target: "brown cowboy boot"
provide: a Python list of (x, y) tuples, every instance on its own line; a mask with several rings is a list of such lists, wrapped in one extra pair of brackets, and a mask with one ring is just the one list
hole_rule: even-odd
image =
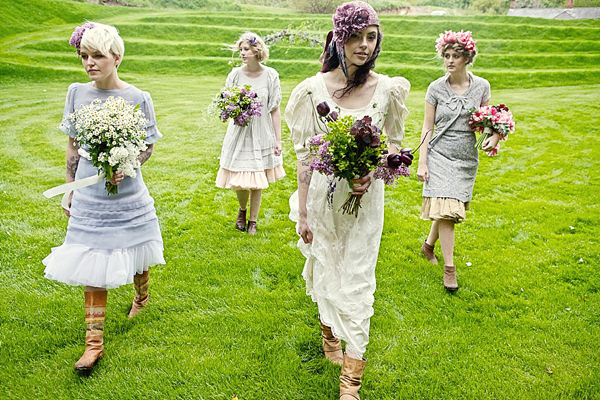
[(256, 221), (248, 221), (247, 229), (247, 233), (252, 235), (256, 234), (257, 230), (257, 228)]
[(320, 322), (320, 326), (322, 331), (322, 340), (325, 357), (333, 363), (339, 365), (343, 365), (344, 355), (342, 349), (341, 343), (340, 339), (334, 337), (331, 328), (327, 326)]
[(86, 348), (84, 353), (74, 366), (75, 370), (91, 370), (99, 359), (103, 356), (103, 335), (107, 296), (107, 291), (85, 291), (86, 329)]
[(457, 280), (456, 275), (456, 267), (453, 265), (450, 266), (446, 265), (444, 267), (444, 275), (443, 280), (445, 289), (451, 292), (456, 291), (458, 288)]
[(148, 293), (149, 271), (147, 270), (140, 274), (134, 275), (134, 282), (135, 294), (130, 312), (128, 316), (130, 319), (141, 312), (148, 302)]
[(427, 259), (429, 261), (434, 264), (438, 264), (438, 261), (435, 255), (434, 250), (434, 246), (428, 244), (425, 239), (425, 241), (421, 249), (421, 250), (423, 254)]
[(240, 230), (241, 231), (245, 231), (246, 229), (246, 214), (247, 210), (243, 210), (239, 209), (237, 218), (236, 223), (236, 229)]
[(342, 368), (342, 374), (340, 377), (340, 400), (360, 400), (359, 392), (366, 363), (365, 359), (360, 360), (344, 355), (344, 358)]

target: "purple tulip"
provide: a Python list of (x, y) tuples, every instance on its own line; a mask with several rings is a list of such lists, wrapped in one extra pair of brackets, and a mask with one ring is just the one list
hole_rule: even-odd
[(408, 157), (406, 153), (402, 153), (401, 155), (400, 153), (400, 158), (402, 162), (403, 163), (407, 166), (410, 166), (412, 163), (412, 159), (409, 157)]
[(323, 103), (319, 103), (316, 107), (318, 113), (321, 117), (325, 117), (329, 114), (330, 110), (330, 108), (327, 103), (328, 102), (321, 102)]
[(399, 155), (397, 154), (389, 154), (387, 158), (387, 163), (390, 168), (398, 168), (402, 163), (402, 162)]
[(330, 120), (336, 121), (338, 119), (339, 115), (336, 111), (334, 111), (330, 113), (329, 116), (332, 119)]

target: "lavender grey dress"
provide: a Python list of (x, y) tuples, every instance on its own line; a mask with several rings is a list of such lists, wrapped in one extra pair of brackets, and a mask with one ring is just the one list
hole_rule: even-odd
[[(133, 276), (146, 270), (152, 265), (164, 264), (162, 239), (153, 199), (149, 194), (142, 177), (141, 170), (137, 170), (136, 178), (126, 177), (118, 187), (118, 194), (109, 196), (104, 187), (105, 181), (74, 191), (67, 233), (63, 244), (53, 250), (43, 261), (47, 278), (73, 285), (80, 285), (107, 288), (113, 288), (133, 282)], [(71, 137), (75, 138), (75, 130), (67, 116), (83, 106), (88, 105), (95, 99), (106, 100), (109, 96), (120, 97), (139, 105), (149, 121), (146, 125), (147, 132), (146, 143), (151, 144), (163, 137), (157, 128), (152, 100), (149, 94), (131, 86), (124, 89), (112, 90), (103, 90), (95, 88), (88, 84), (73, 83), (68, 89), (63, 118), (60, 129)], [(98, 174), (97, 168), (90, 161), (81, 156), (78, 165), (75, 181)]]
[(424, 183), (423, 192), (423, 197), (456, 199), (463, 203), (471, 201), (478, 165), (478, 151), (474, 146), (476, 139), (468, 124), (470, 113), (469, 108), (478, 107), (490, 100), (490, 86), (487, 80), (469, 73), (470, 79), (470, 88), (461, 96), (457, 95), (448, 82), (448, 75), (438, 79), (429, 85), (426, 95), (426, 101), (436, 107), (435, 116), (435, 131), (428, 147), (427, 165), (430, 176), (428, 181)]

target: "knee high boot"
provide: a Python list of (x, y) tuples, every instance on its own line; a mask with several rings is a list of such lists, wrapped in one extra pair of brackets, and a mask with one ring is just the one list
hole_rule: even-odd
[(134, 280), (135, 296), (133, 300), (132, 306), (128, 317), (131, 318), (141, 312), (148, 302), (148, 291), (149, 275), (149, 271), (145, 271), (141, 274), (134, 275)]
[(365, 359), (360, 360), (344, 355), (344, 358), (342, 368), (342, 374), (340, 377), (340, 400), (360, 400), (359, 392), (366, 363)]
[(77, 370), (91, 370), (99, 359), (103, 356), (103, 335), (107, 298), (107, 290), (102, 291), (85, 291), (86, 331), (86, 348), (83, 355), (77, 362), (74, 367)]
[(333, 363), (338, 365), (342, 365), (344, 357), (340, 339), (334, 337), (331, 328), (327, 326), (320, 322), (322, 333), (322, 340), (325, 357)]

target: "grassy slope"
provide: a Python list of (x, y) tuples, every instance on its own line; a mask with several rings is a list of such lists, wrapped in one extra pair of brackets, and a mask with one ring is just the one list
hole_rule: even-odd
[[(297, 238), (287, 215), (287, 200), (294, 187), (294, 159), (288, 134), (284, 132), (285, 160), (289, 177), (265, 191), (258, 235), (253, 239), (232, 229), (236, 205), (234, 194), (213, 187), (224, 126), (204, 119), (201, 112), (222, 83), (224, 73), (210, 77), (218, 68), (202, 71), (207, 75), (153, 75), (154, 65), (134, 58), (156, 55), (154, 47), (145, 54), (142, 47), (129, 46), (131, 70), (123, 72), (129, 81), (152, 93), (163, 138), (143, 174), (154, 198), (164, 235), (167, 265), (152, 270), (152, 308), (132, 322), (126, 319), (133, 288), (125, 287), (111, 291), (107, 316), (107, 356), (90, 378), (79, 376), (70, 369), (84, 346), (82, 290), (44, 280), (41, 259), (63, 240), (66, 223), (56, 200), (45, 200), (39, 193), (63, 179), (65, 137), (56, 130), (67, 84), (73, 80), (86, 80), (66, 48), (38, 48), (37, 38), (67, 37), (71, 24), (24, 35), (17, 42), (29, 48), (2, 55), (6, 67), (16, 71), (0, 90), (0, 152), (3, 156), (0, 177), (2, 216), (0, 223), (0, 287), (0, 397), (83, 398), (115, 398), (168, 397), (226, 399), (237, 393), (240, 399), (335, 399), (338, 370), (321, 359), (315, 307), (305, 295), (300, 272), (304, 261), (295, 246)], [(430, 398), (596, 398), (600, 395), (599, 280), (597, 272), (600, 191), (595, 178), (600, 171), (595, 104), (599, 101), (600, 79), (590, 86), (520, 89), (518, 83), (499, 91), (495, 85), (492, 102), (507, 102), (516, 114), (518, 132), (505, 143), (500, 158), (482, 158), (474, 202), (468, 222), (458, 227), (456, 258), (462, 290), (452, 297), (441, 288), (441, 269), (425, 262), (417, 252), (428, 225), (418, 219), (421, 186), (413, 177), (386, 191), (386, 221), (377, 272), (378, 284), (363, 399)], [(416, 147), (422, 114), (423, 84), (418, 84), (409, 97), (406, 145)], [(166, 61), (178, 51), (171, 34), (147, 38)], [(61, 62), (33, 66), (36, 60), (48, 58), (33, 51), (51, 51)], [(284, 100), (301, 77), (283, 80)], [(303, 59), (302, 55), (277, 49), (280, 58)], [(113, 20), (134, 23), (140, 11)], [(543, 68), (564, 68), (550, 56)], [(144, 36), (132, 25), (131, 38)], [(541, 87), (543, 79), (534, 71), (531, 75)], [(164, 13), (165, 19), (185, 15), (180, 13)], [(9, 38), (0, 43), (6, 49), (15, 40)], [(581, 57), (598, 57), (598, 51), (589, 51)], [(523, 56), (548, 56), (529, 52)]]

